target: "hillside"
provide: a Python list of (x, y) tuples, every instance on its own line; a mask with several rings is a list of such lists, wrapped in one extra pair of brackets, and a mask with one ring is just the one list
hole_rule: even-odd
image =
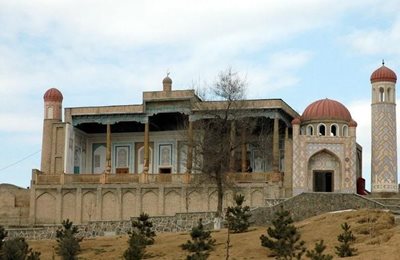
[[(323, 239), (328, 247), (326, 251), (334, 255), (334, 246), (337, 245), (337, 236), (341, 231), (340, 224), (346, 221), (350, 224), (357, 238), (355, 246), (358, 250), (358, 255), (354, 257), (345, 259), (383, 259), (387, 260), (394, 259), (399, 259), (400, 253), (400, 227), (395, 225), (393, 215), (385, 211), (358, 210), (324, 214), (296, 223), (308, 248), (312, 248), (318, 240)], [(127, 245), (127, 236), (118, 236), (116, 237), (101, 237), (94, 239), (86, 239), (81, 243), (82, 251), (79, 259), (120, 259)], [(268, 254), (268, 249), (261, 247), (259, 237), (266, 232), (266, 227), (252, 227), (250, 231), (242, 234), (231, 234), (231, 260), (236, 259), (265, 259)], [(186, 253), (181, 250), (179, 245), (185, 242), (190, 236), (186, 233), (164, 233), (157, 235), (155, 244), (148, 248), (149, 259), (185, 259)], [(216, 250), (211, 253), (210, 259), (225, 259), (225, 255), (226, 249), (225, 244), (227, 232), (224, 228), (223, 230), (212, 232), (213, 237), (217, 240), (217, 245)], [(42, 259), (52, 259), (55, 244), (55, 241), (45, 240), (40, 241), (29, 241), (29, 243), (34, 249), (42, 252)]]

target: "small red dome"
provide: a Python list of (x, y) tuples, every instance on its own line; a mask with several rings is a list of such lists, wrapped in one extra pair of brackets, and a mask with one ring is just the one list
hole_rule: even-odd
[(43, 97), (44, 99), (44, 101), (49, 101), (62, 102), (63, 98), (63, 96), (61, 92), (58, 89), (54, 88), (49, 88), (45, 93)]
[(291, 123), (292, 123), (292, 125), (298, 124), (297, 125), (301, 124), (301, 122), (300, 118), (297, 117), (293, 119)]
[(352, 119), (351, 115), (349, 111), (344, 105), (337, 101), (328, 99), (323, 99), (314, 102), (307, 107), (304, 111), (301, 117), (301, 121), (318, 120), (341, 120), (345, 121), (350, 122)]
[(394, 71), (383, 65), (381, 67), (374, 71), (371, 75), (370, 79), (371, 83), (386, 81), (396, 83), (397, 79), (397, 77)]
[(350, 127), (357, 127), (357, 125), (358, 125), (356, 121), (352, 120), (351, 120), (349, 124)]

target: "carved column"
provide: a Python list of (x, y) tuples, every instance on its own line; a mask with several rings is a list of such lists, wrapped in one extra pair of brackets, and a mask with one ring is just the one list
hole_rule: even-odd
[(146, 122), (145, 125), (144, 142), (144, 170), (143, 168), (144, 173), (148, 173), (149, 169), (149, 122)]
[(279, 172), (279, 131), (279, 118), (275, 117), (274, 120), (273, 139), (273, 150), (272, 148), (273, 155), (273, 159), (272, 164), (274, 173), (275, 172)]
[(192, 169), (193, 161), (193, 122), (191, 121), (189, 121), (188, 130), (188, 142), (187, 159), (187, 163), (186, 167), (187, 169), (187, 173), (191, 173)]
[(107, 128), (106, 145), (106, 173), (111, 173), (111, 125), (109, 124), (107, 124)]
[(235, 154), (236, 136), (236, 125), (235, 121), (232, 121), (231, 123), (230, 136), (230, 155), (229, 168), (230, 172), (236, 172), (237, 169), (235, 169)]
[(246, 158), (247, 160), (247, 155), (246, 138), (246, 132), (245, 128), (242, 128), (241, 137), (241, 170), (242, 172), (246, 172), (247, 163)]

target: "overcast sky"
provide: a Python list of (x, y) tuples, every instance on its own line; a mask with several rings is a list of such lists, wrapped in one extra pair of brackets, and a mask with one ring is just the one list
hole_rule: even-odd
[(370, 75), (385, 60), (387, 66), (400, 74), (400, 0), (345, 0), (325, 1), (321, 0), (207, 1), (159, 1), (43, 0), (32, 1), (0, 0), (0, 183), (6, 182), (25, 187), (29, 186), (32, 168), (40, 168), (40, 157), (43, 110), (43, 94), (48, 88), (57, 87), (64, 95), (63, 107), (98, 105), (131, 104), (142, 103), (142, 90), (162, 90), (161, 82), (168, 70), (173, 81), (173, 89), (186, 89), (213, 83), (217, 74), (230, 66), (248, 80), (248, 98), (281, 98), (301, 114), (307, 105), (321, 98), (335, 99), (347, 106), (353, 117), (358, 123), (357, 140), (363, 147), (363, 174), (370, 186)]

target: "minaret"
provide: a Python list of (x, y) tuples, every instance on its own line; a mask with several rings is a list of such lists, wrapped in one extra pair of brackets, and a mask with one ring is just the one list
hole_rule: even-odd
[(63, 98), (62, 94), (59, 90), (55, 88), (51, 88), (45, 92), (43, 97), (44, 101), (44, 115), (43, 130), (42, 143), (41, 166), (41, 171), (45, 174), (53, 174), (55, 170), (51, 166), (51, 157), (53, 138), (53, 124), (62, 122), (62, 102)]
[(371, 125), (371, 187), (373, 193), (386, 192), (398, 192), (397, 169), (397, 148), (396, 115), (396, 102), (395, 85), (397, 78), (395, 72), (385, 66), (383, 61), (382, 66), (373, 72), (370, 79), (372, 86)]

